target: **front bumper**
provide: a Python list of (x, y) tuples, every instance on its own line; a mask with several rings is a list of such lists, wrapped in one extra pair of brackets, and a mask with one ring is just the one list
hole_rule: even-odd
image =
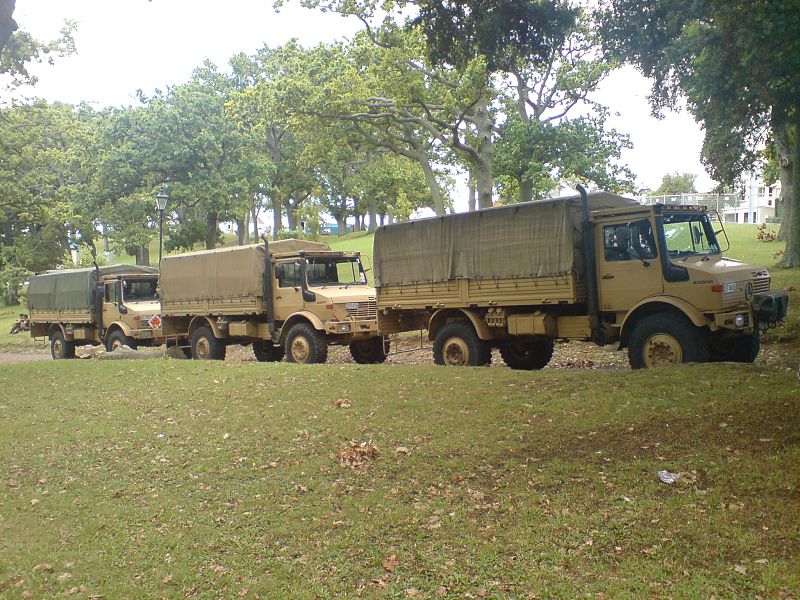
[(378, 336), (378, 327), (376, 319), (360, 320), (348, 319), (340, 321), (329, 321), (325, 323), (325, 332), (329, 335), (341, 336), (353, 339), (360, 339)]

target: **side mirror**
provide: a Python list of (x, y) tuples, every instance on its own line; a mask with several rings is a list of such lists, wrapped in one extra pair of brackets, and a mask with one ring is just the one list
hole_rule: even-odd
[(118, 307), (119, 313), (122, 314), (127, 314), (128, 312), (128, 310), (126, 306), (122, 304), (119, 304)]

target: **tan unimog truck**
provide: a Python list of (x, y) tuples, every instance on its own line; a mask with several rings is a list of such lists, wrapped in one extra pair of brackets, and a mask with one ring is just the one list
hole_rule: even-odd
[(329, 345), (348, 345), (353, 358), (360, 363), (379, 363), (385, 361), (387, 349), (383, 338), (378, 336), (374, 287), (367, 285), (366, 273), (357, 252), (333, 252), (326, 244), (293, 240), (284, 240), (266, 244), (227, 248), (165, 257), (162, 262), (160, 285), (162, 327), (169, 344), (189, 345), (193, 358), (223, 360), (228, 344), (251, 345), (258, 361), (279, 361), (285, 356), (290, 363), (325, 363)]
[(123, 345), (131, 347), (157, 345), (162, 344), (157, 315), (160, 310), (157, 292), (158, 270), (153, 268), (127, 265), (117, 265), (94, 268), (52, 271), (32, 276), (27, 289), (27, 304), (30, 321), (30, 333), (33, 338), (49, 338), (51, 354), (54, 359), (74, 358), (76, 344), (105, 344), (106, 349), (111, 351)]
[(579, 196), (507, 206), (380, 227), (374, 241), (375, 278), (380, 329), (383, 335), (427, 328), (437, 365), (485, 365), (491, 361), (491, 347), (498, 347), (508, 367), (533, 370), (544, 367), (552, 356), (554, 339), (574, 339), (626, 347), (632, 368), (687, 362), (726, 361), (753, 362), (759, 351), (759, 333), (785, 320), (789, 295), (770, 291), (770, 277), (766, 269), (723, 257), (715, 222), (703, 206), (643, 206), (631, 200), (603, 192), (588, 194), (582, 188)]

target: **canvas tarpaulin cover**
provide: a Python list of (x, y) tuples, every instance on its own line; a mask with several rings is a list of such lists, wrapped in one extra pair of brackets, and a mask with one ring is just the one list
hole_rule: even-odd
[[(555, 199), (519, 204), (408, 222), (381, 227), (376, 232), (374, 243), (375, 283), (377, 287), (428, 282), (439, 282), (454, 279), (489, 279), (558, 276), (576, 272), (580, 278), (583, 273), (583, 258), (581, 246), (582, 209), (579, 195)], [(636, 205), (635, 201), (603, 192), (589, 194), (591, 210)]]
[[(189, 253), (165, 257), (162, 261), (159, 289), (162, 302), (166, 304), (179, 301), (211, 300), (217, 298), (227, 298), (258, 297), (262, 296), (263, 277), (266, 251), (264, 245), (250, 245)], [(303, 251), (317, 251), (330, 249), (326, 244), (296, 240), (282, 240), (268, 244), (272, 254), (282, 254)]]
[[(93, 268), (87, 268), (45, 272), (34, 276), (29, 280), (27, 300), (28, 308), (35, 310), (86, 310), (91, 308), (94, 302), (97, 279), (97, 271)], [(158, 269), (148, 267), (127, 265), (113, 265), (99, 268), (100, 276), (120, 274), (158, 274)]]

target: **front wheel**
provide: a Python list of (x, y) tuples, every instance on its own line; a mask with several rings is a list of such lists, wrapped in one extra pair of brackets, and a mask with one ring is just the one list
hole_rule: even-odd
[(215, 337), (210, 327), (206, 326), (202, 326), (197, 329), (191, 337), (191, 342), (192, 358), (198, 360), (224, 360), (226, 353), (226, 345), (220, 340)]
[(54, 332), (50, 337), (50, 342), (51, 356), (54, 360), (69, 359), (75, 358), (75, 345), (74, 341), (67, 341), (62, 331), (59, 329)]
[(112, 352), (124, 346), (128, 346), (130, 349), (137, 350), (137, 345), (131, 337), (127, 336), (120, 330), (116, 330), (107, 337), (105, 341), (105, 347), (107, 352)]
[(547, 365), (551, 359), (554, 351), (554, 346), (552, 340), (544, 338), (537, 338), (533, 340), (514, 342), (508, 342), (500, 346), (500, 354), (507, 366), (513, 369), (524, 370), (537, 370), (541, 369)]
[(435, 364), (447, 366), (484, 366), (491, 363), (491, 347), (479, 338), (471, 324), (465, 321), (445, 324), (436, 335), (433, 346), (433, 355)]
[(637, 369), (684, 363), (704, 363), (709, 361), (709, 345), (706, 333), (683, 317), (670, 314), (656, 314), (643, 318), (636, 326), (630, 337), (628, 351), (630, 364), (633, 369)]
[(253, 342), (252, 347), (253, 353), (257, 361), (262, 362), (280, 362), (284, 356), (284, 348), (279, 345), (274, 345), (271, 341), (265, 340)]
[(324, 334), (315, 329), (308, 323), (302, 322), (292, 326), (287, 335), (285, 345), (285, 353), (288, 362), (300, 364), (317, 364), (326, 362), (328, 350), (327, 341)]
[(726, 362), (753, 363), (756, 359), (760, 351), (760, 338), (758, 334), (745, 335), (723, 339), (712, 340), (711, 349), (711, 360), (715, 362)]
[(390, 349), (390, 342), (388, 337), (376, 337), (352, 342), (349, 346), (349, 350), (352, 357), (355, 362), (361, 364), (380, 364), (385, 362)]

